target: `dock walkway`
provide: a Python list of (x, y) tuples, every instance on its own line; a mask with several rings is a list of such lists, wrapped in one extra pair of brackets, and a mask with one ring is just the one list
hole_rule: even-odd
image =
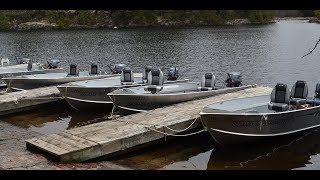
[(55, 156), (62, 162), (79, 162), (118, 152), (125, 152), (127, 149), (163, 138), (167, 135), (172, 135), (181, 132), (186, 129), (190, 130), (202, 126), (200, 119), (199, 113), (205, 105), (215, 102), (240, 97), (260, 95), (271, 93), (272, 87), (253, 87), (235, 92), (213, 96), (213, 97), (186, 102), (149, 111), (121, 117), (116, 119), (84, 126), (64, 131), (60, 133), (41, 136), (26, 140), (27, 148), (36, 148), (47, 152)]
[(15, 92), (8, 93), (1, 95), (0, 96), (0, 115), (3, 115), (17, 112), (32, 109), (38, 106), (39, 105), (57, 101), (62, 99), (62, 98), (59, 91), (56, 87), (57, 86), (49, 86), (51, 87), (38, 88), (36, 89), (26, 90)]

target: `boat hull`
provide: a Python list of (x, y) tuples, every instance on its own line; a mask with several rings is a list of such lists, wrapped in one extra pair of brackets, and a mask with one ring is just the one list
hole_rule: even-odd
[(204, 125), (216, 142), (223, 146), (238, 144), (251, 141), (256, 141), (260, 139), (283, 136), (292, 134), (311, 129), (316, 128), (320, 126), (320, 107), (312, 107), (312, 108), (278, 113), (256, 114), (231, 114), (219, 113), (200, 113), (202, 121)]
[(84, 109), (101, 108), (112, 108), (113, 104), (111, 99), (110, 98), (107, 94), (119, 88), (115, 87), (102, 87), (98, 88), (94, 87), (90, 88), (91, 87), (75, 87), (61, 86), (56, 87), (58, 88), (63, 97), (65, 97), (66, 101), (74, 108), (78, 110)]
[(25, 90), (37, 88), (41, 87), (57, 85), (67, 83), (76, 81), (80, 81), (89, 80), (106, 78), (116, 76), (114, 75), (98, 75), (96, 76), (72, 76), (59, 78), (53, 79), (47, 79), (43, 78), (35, 79), (37, 78), (32, 79), (24, 78), (19, 78), (13, 77), (5, 78), (3, 79), (7, 85), (9, 87), (13, 89), (20, 90)]
[[(27, 75), (38, 74), (55, 73), (61, 73), (65, 71), (61, 68), (58, 68), (54, 69), (47, 69), (37, 70), (29, 71), (23, 70), (19, 71), (18, 68), (16, 72), (0, 72), (0, 79), (5, 78), (11, 77), (14, 76), (18, 76)], [(0, 84), (6, 85), (5, 82), (6, 81), (0, 80)]]
[(204, 98), (220, 94), (228, 93), (237, 91), (252, 87), (254, 86), (245, 86), (241, 87), (227, 88), (217, 90), (207, 91), (201, 91), (186, 93), (180, 92), (182, 93), (158, 94), (117, 94), (113, 93), (109, 94), (113, 102), (119, 110), (125, 114), (129, 114), (129, 112), (133, 113), (146, 111), (174, 104), (188, 101), (197, 99)]
[[(120, 83), (120, 78), (115, 77), (106, 79), (100, 82), (95, 85), (90, 85), (82, 83), (81, 85), (72, 84), (68, 84), (57, 86), (60, 92), (65, 98), (68, 103), (74, 108), (79, 110), (84, 109), (103, 109), (107, 108), (109, 109), (113, 107), (113, 103), (108, 93), (125, 87), (139, 86), (144, 85), (140, 83), (129, 85), (121, 85)], [(180, 80), (178, 81), (170, 81), (165, 83), (185, 82), (188, 80)], [(138, 78), (142, 75), (138, 74), (137, 73), (136, 78)], [(110, 82), (115, 80), (119, 81), (119, 82)], [(139, 82), (139, 79), (136, 79), (136, 82)]]

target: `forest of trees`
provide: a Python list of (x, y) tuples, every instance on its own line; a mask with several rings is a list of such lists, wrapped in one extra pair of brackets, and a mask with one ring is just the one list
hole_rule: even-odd
[(268, 23), (275, 17), (275, 11), (269, 10), (109, 10), (111, 11), (105, 10), (0, 10), (0, 29), (15, 29), (19, 24), (29, 22), (41, 21), (55, 24), (57, 28), (67, 28), (80, 26), (83, 27), (91, 27), (136, 26), (177, 26), (181, 25), (185, 26), (192, 25), (221, 25), (232, 19), (242, 18), (246, 18), (252, 23)]
[(64, 29), (75, 28), (87, 28), (110, 27), (116, 26), (121, 27), (148, 26), (187, 26), (210, 25), (218, 25), (231, 24), (229, 22), (236, 19), (246, 19), (246, 22), (259, 24), (270, 23), (275, 17), (298, 16), (314, 16), (320, 19), (320, 10), (311, 10), (0, 10), (0, 29), (19, 29), (21, 24), (29, 22), (41, 22), (44, 24), (51, 25), (50, 28)]

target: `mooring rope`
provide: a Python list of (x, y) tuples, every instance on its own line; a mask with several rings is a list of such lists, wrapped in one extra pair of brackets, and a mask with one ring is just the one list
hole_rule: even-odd
[(160, 125), (164, 127), (165, 127), (170, 130), (174, 132), (179, 132), (177, 133), (185, 131), (192, 127), (193, 124), (197, 121), (199, 117), (198, 117), (196, 118), (195, 119), (187, 128), (180, 130), (176, 130), (169, 127), (165, 125)]
[(168, 136), (180, 137), (184, 137), (193, 135), (198, 134), (207, 130), (203, 129), (199, 131), (187, 134), (181, 134), (183, 135), (176, 134), (172, 134), (160, 131), (159, 130), (148, 127), (145, 127), (148, 129), (159, 133), (164, 134)]
[[(171, 128), (166, 125), (157, 124), (149, 125), (151, 124), (138, 123), (130, 121), (120, 120), (118, 119), (117, 121), (123, 122), (127, 124), (130, 124), (141, 125), (145, 128), (149, 130), (151, 130), (165, 135), (164, 137), (166, 141), (166, 136), (184, 137), (200, 133), (208, 130), (203, 126), (204, 129), (203, 129), (199, 131), (187, 134), (180, 135), (176, 134), (167, 133), (165, 129), (166, 128), (172, 131), (178, 133), (182, 133), (180, 132), (186, 131), (191, 128), (193, 124), (197, 121), (199, 117), (197, 117), (187, 128), (180, 130), (176, 130)], [(150, 127), (154, 127), (156, 128), (156, 126), (159, 126), (159, 128), (163, 128), (163, 132), (159, 130), (152, 128)], [(201, 116), (200, 119), (201, 121)]]

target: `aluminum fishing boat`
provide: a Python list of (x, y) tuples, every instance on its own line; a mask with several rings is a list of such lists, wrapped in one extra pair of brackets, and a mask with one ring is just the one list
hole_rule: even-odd
[(141, 112), (162, 107), (169, 105), (201, 98), (203, 98), (220, 94), (232, 92), (248, 88), (253, 87), (252, 85), (239, 87), (225, 88), (217, 88), (215, 85), (215, 76), (211, 73), (206, 73), (202, 78), (202, 82), (186, 82), (166, 84), (162, 84), (163, 78), (163, 74), (160, 69), (152, 69), (148, 76), (148, 84), (145, 86), (132, 87), (120, 89), (112, 92), (108, 94), (117, 108), (119, 109), (122, 114), (128, 114), (136, 112)]
[(237, 144), (265, 138), (273, 138), (286, 135), (290, 135), (299, 132), (312, 129), (320, 126), (320, 84), (317, 84), (314, 98), (308, 98), (308, 87), (305, 81), (297, 81), (290, 92), (286, 84), (278, 83), (273, 89), (271, 95), (264, 95), (240, 98), (214, 103), (206, 106), (200, 114), (202, 122), (216, 142), (223, 146)]

